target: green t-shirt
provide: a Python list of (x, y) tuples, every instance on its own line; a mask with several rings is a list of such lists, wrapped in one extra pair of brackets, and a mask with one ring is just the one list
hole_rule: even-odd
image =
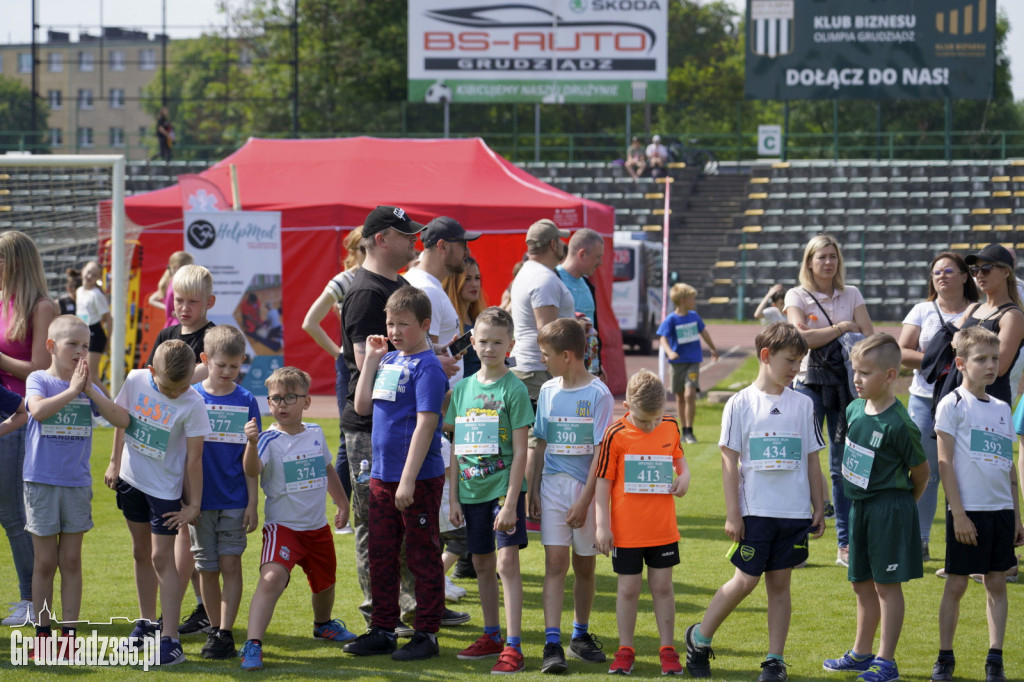
[(847, 407), (847, 430), (842, 469), (845, 495), (852, 500), (866, 500), (886, 490), (913, 490), (913, 485), (910, 479), (909, 468), (926, 461), (919, 430), (912, 421), (902, 403), (898, 400), (881, 414), (869, 415), (865, 413), (866, 401), (858, 398)]
[[(477, 373), (460, 381), (454, 388), (445, 417), (445, 424), (455, 426), (452, 451), (459, 468), (459, 501), (465, 503), (476, 503), (490, 501), (505, 495), (509, 485), (508, 478), (513, 456), (512, 433), (516, 428), (530, 427), (535, 419), (526, 385), (509, 371), (499, 380), (490, 384), (480, 383)], [(521, 490), (526, 491), (525, 476)]]

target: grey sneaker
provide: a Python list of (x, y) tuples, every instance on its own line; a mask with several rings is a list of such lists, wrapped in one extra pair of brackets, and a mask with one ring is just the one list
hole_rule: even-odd
[(602, 650), (604, 645), (588, 631), (579, 637), (572, 638), (570, 644), (570, 655), (580, 660), (591, 663), (599, 663), (608, 661), (606, 655)]

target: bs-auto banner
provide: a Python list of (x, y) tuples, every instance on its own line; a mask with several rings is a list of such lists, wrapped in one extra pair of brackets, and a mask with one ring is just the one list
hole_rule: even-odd
[(784, 100), (807, 99), (890, 99), (945, 98), (983, 99), (989, 97), (993, 87), (996, 8), (993, 0), (747, 0), (745, 92), (748, 98)]
[(408, 96), (410, 101), (446, 102), (542, 102), (547, 103), (666, 102), (668, 5), (672, 0), (516, 0), (512, 2), (486, 2), (482, 0), (408, 0)]

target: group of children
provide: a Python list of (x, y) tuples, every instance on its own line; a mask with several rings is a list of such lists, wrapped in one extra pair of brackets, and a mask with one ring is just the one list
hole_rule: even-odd
[[(242, 595), (241, 556), (257, 524), (256, 481), (266, 494), (259, 580), (253, 594), (240, 666), (248, 671), (263, 668), (263, 638), (294, 565), (304, 568), (313, 596), (314, 636), (344, 644), (344, 652), (412, 661), (438, 656), (437, 634), (445, 600), (438, 518), (447, 481), (450, 522), (465, 527), (479, 586), (484, 633), (457, 655), (463, 661), (497, 657), (491, 672), (508, 675), (525, 669), (522, 642), (523, 587), (518, 552), (527, 545), (526, 518), (540, 518), (545, 560), (543, 603), (545, 635), (541, 672), (567, 671), (561, 624), (567, 571), (573, 567), (573, 622), (568, 654), (587, 663), (607, 661), (590, 628), (598, 553), (611, 555), (618, 582), (616, 612), (619, 642), (608, 672), (630, 675), (634, 661), (633, 636), (645, 563), (659, 635), (662, 674), (682, 674), (684, 667), (673, 645), (675, 613), (671, 568), (680, 562), (675, 497), (686, 495), (690, 480), (677, 422), (664, 415), (665, 388), (655, 374), (643, 369), (628, 380), (624, 417), (614, 421), (612, 394), (585, 366), (586, 334), (574, 320), (559, 319), (540, 330), (538, 346), (553, 378), (542, 387), (536, 407), (505, 361), (515, 342), (511, 316), (499, 307), (486, 308), (477, 318), (472, 337), (482, 368), (451, 388), (429, 340), (430, 302), (420, 290), (403, 286), (387, 300), (387, 336), (369, 337), (355, 400), (356, 411), (374, 417), (369, 519), (373, 614), (369, 630), (358, 637), (332, 616), (336, 560), (325, 497), (336, 503), (335, 527), (346, 524), (349, 505), (319, 427), (301, 420), (309, 404), (310, 375), (290, 366), (276, 370), (266, 381), (273, 424), (263, 431), (254, 396), (235, 384), (246, 345), (237, 328), (209, 325), (205, 312), (213, 305), (212, 280), (206, 269), (189, 264), (173, 276), (174, 304), (180, 323), (161, 338), (147, 369), (131, 371), (114, 401), (93, 383), (88, 364), (89, 329), (78, 317), (60, 316), (48, 328), (51, 368), (30, 375), (25, 409), (14, 409), (0, 432), (29, 421), (25, 464), (26, 506), (35, 549), (33, 593), (40, 637), (52, 637), (49, 614), (55, 571), (61, 569), (62, 620), (76, 621), (81, 603), (81, 537), (91, 526), (91, 415), (100, 415), (117, 428), (105, 483), (114, 491), (130, 531), (140, 614), (129, 642), (136, 646), (159, 630), (159, 663), (184, 661), (177, 628), (186, 580), (175, 560), (175, 536), (191, 524), (190, 547), (210, 621), (204, 658), (235, 657), (232, 629)], [(728, 401), (720, 432), (726, 521), (735, 573), (713, 596), (701, 620), (685, 629), (685, 668), (695, 677), (711, 676), (712, 637), (765, 575), (769, 642), (759, 681), (788, 680), (784, 651), (790, 618), (791, 570), (807, 560), (807, 537), (820, 537), (826, 527), (818, 452), (825, 446), (810, 400), (789, 389), (808, 346), (794, 326), (781, 322), (766, 326), (755, 339), (760, 368), (756, 381)], [(848, 577), (857, 599), (857, 632), (851, 650), (823, 663), (825, 670), (858, 672), (865, 682), (898, 680), (895, 652), (903, 619), (902, 583), (922, 575), (916, 504), (929, 474), (916, 428), (893, 393), (901, 352), (892, 337), (876, 333), (854, 347), (851, 358), (858, 397), (849, 409), (843, 472), (852, 507)], [(954, 665), (952, 644), (968, 574), (982, 573), (988, 595), (990, 649), (985, 663), (987, 680), (1000, 681), (1007, 605), (1004, 571), (1016, 563), (1012, 546), (1024, 542), (1012, 456), (1010, 406), (984, 394), (995, 373), (999, 339), (977, 326), (960, 332), (955, 347), (964, 385), (941, 401), (936, 416), (940, 470), (947, 497), (947, 580), (940, 610), (940, 651), (931, 679), (950, 680)], [(686, 360), (678, 345), (709, 337), (692, 309), (692, 292), (672, 289), (677, 310), (659, 332), (675, 359)], [(397, 647), (399, 577), (402, 559), (416, 577), (417, 607), (413, 638)], [(499, 620), (499, 578), (504, 596), (505, 634)], [(694, 367), (680, 370), (684, 395)], [(441, 438), (451, 441), (452, 459), (445, 462)], [(528, 456), (530, 428), (539, 442)]]

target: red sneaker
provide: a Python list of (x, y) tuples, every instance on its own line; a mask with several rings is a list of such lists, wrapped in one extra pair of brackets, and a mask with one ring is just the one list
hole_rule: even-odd
[(612, 663), (609, 669), (609, 674), (630, 675), (632, 671), (635, 658), (635, 650), (629, 647), (620, 647), (616, 652)]
[(680, 656), (672, 646), (666, 646), (661, 648), (659, 653), (662, 673), (664, 675), (683, 675), (683, 668), (680, 662)]
[(474, 660), (498, 656), (502, 653), (504, 646), (503, 640), (495, 641), (490, 635), (485, 633), (469, 647), (457, 654), (457, 659), (462, 660)]
[(515, 648), (510, 646), (506, 646), (500, 655), (497, 662), (492, 668), (491, 674), (512, 674), (520, 672), (525, 669), (525, 664), (523, 654)]
[[(42, 651), (43, 647), (50, 647), (49, 640), (54, 639), (56, 636), (52, 633), (39, 634), (35, 634), (34, 648), (29, 654), (29, 660), (35, 661), (37, 658), (37, 653), (41, 661), (44, 657)], [(56, 650), (59, 655), (59, 642)]]

